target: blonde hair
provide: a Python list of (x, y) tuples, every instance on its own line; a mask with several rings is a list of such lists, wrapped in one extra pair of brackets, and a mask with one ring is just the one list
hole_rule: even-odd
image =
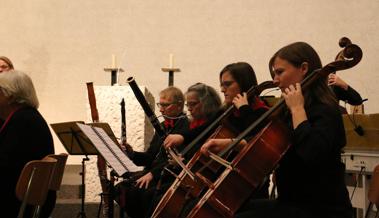
[(34, 86), (30, 77), (26, 74), (22, 72), (14, 70), (10, 70), (0, 74), (0, 89), (6, 97), (10, 98), (11, 104), (25, 105), (38, 109), (39, 103)]
[(173, 86), (170, 86), (164, 89), (159, 93), (160, 97), (166, 97), (164, 98), (171, 97), (173, 101), (173, 103), (174, 103), (178, 105), (181, 109), (182, 111), (184, 107), (184, 95), (182, 91), (178, 88)]

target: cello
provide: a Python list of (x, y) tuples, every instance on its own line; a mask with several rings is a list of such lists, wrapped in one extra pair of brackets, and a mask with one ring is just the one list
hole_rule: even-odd
[[(225, 169), (217, 179), (208, 185), (206, 192), (202, 193), (201, 197), (186, 215), (186, 217), (232, 217), (235, 213), (248, 198), (253, 191), (258, 189), (264, 178), (269, 175), (290, 147), (291, 143), (289, 131), (280, 118), (286, 109), (284, 100), (283, 99), (252, 124), (236, 138), (237, 139), (219, 154), (211, 154), (210, 157), (225, 167)], [(331, 73), (340, 70), (348, 69), (358, 64), (362, 57), (362, 52), (360, 48), (352, 43), (347, 45), (343, 45), (344, 49), (340, 53), (344, 58), (333, 62), (316, 71), (312, 72), (302, 81), (301, 85), (305, 90), (314, 81), (320, 78), (325, 77)], [(256, 129), (262, 124), (266, 125), (253, 139), (248, 142), (231, 161), (225, 160), (219, 160), (224, 155), (235, 147), (251, 131)]]

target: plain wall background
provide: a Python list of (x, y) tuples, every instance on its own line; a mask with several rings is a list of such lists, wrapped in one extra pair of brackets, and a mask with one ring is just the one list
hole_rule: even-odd
[[(379, 67), (378, 57), (379, 51), (379, 0), (373, 0), (321, 0), (317, 1), (305, 0), (250, 0), (240, 1), (218, 0), (189, 1), (171, 0), (117, 0), (113, 1), (99, 0), (2, 0), (0, 8), (1, 29), (0, 54), (10, 57), (16, 68), (26, 72), (33, 78), (41, 104), (40, 109), (48, 123), (60, 122), (86, 119), (87, 92), (85, 83), (92, 80), (95, 85), (110, 85), (110, 73), (104, 72), (103, 68), (111, 66), (111, 54), (117, 55), (117, 62), (127, 72), (120, 75), (120, 84), (125, 85), (126, 77), (134, 76), (138, 84), (146, 86), (157, 100), (159, 91), (167, 86), (168, 75), (160, 70), (168, 65), (170, 53), (174, 54), (174, 64), (183, 71), (175, 75), (175, 85), (184, 90), (195, 82), (205, 82), (219, 90), (218, 73), (225, 65), (238, 61), (246, 61), (253, 65), (259, 82), (271, 79), (268, 72), (268, 61), (272, 54), (285, 45), (297, 41), (309, 42), (318, 52), (324, 64), (331, 62), (339, 51), (338, 40), (345, 35), (361, 47), (364, 54), (361, 63), (354, 68), (338, 74), (361, 94), (363, 98), (370, 99), (365, 104), (366, 113), (379, 113), (378, 97)], [(55, 140), (57, 153), (64, 151), (59, 142)]]

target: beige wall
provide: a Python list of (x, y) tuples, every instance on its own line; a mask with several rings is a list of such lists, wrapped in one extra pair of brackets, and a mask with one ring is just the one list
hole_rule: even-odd
[[(246, 61), (252, 64), (256, 70), (259, 81), (270, 79), (267, 68), (267, 63), (271, 55), (282, 46), (295, 41), (306, 41), (315, 47), (325, 64), (332, 61), (339, 49), (337, 43), (340, 36), (348, 36), (363, 49), (364, 55), (362, 62), (352, 69), (338, 74), (369, 100), (366, 104), (366, 113), (379, 113), (379, 92), (377, 88), (379, 81), (379, 40), (379, 0), (355, 0), (320, 0), (316, 1), (306, 0), (248, 0), (242, 1), (219, 0), (188, 1), (170, 0), (146, 0), (142, 1), (118, 0), (113, 1), (105, 0), (2, 0), (0, 8), (1, 27), (0, 54), (11, 58), (17, 68), (28, 72), (34, 80), (41, 103), (41, 111), (49, 123), (76, 120), (86, 120), (86, 89), (85, 82), (92, 81), (97, 85), (106, 85), (110, 83), (110, 74), (104, 72), (103, 68), (111, 64), (111, 54), (117, 55), (119, 64), (128, 72), (121, 75), (121, 84), (125, 84), (126, 76), (134, 76), (138, 84), (146, 86), (157, 97), (158, 91), (167, 85), (167, 74), (161, 72), (160, 68), (168, 65), (168, 53), (174, 53), (176, 65), (183, 71), (175, 75), (175, 84), (184, 89), (196, 82), (202, 81), (218, 88), (218, 73), (225, 64), (237, 61)], [(64, 150), (58, 145), (58, 152)]]

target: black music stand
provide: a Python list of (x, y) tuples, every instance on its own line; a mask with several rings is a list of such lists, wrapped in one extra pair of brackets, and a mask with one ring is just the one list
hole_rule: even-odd
[(81, 210), (76, 217), (86, 217), (84, 206), (85, 202), (85, 161), (89, 161), (88, 155), (99, 155), (96, 149), (91, 142), (79, 128), (76, 123), (85, 123), (81, 121), (74, 121), (72, 122), (67, 122), (51, 124), (50, 125), (65, 148), (70, 155), (82, 155), (86, 156), (82, 160), (82, 170), (80, 174), (82, 179), (81, 181), (82, 185), (81, 192)]
[[(121, 176), (128, 172), (135, 172), (140, 171), (140, 167), (136, 166), (129, 158), (119, 146), (117, 140), (108, 124), (104, 123), (103, 124), (99, 123), (90, 124), (88, 125), (77, 123), (77, 125), (82, 131), (91, 141), (96, 148), (99, 153), (107, 162), (114, 171), (117, 176)], [(113, 191), (114, 187), (112, 182), (110, 182), (108, 188), (109, 189), (108, 196), (111, 200), (109, 215), (109, 217), (113, 217)]]

